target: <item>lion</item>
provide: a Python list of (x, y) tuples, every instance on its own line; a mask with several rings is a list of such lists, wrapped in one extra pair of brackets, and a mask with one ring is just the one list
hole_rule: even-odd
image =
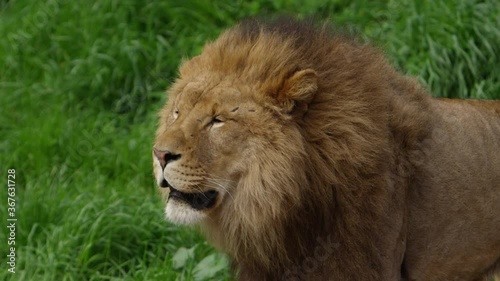
[(178, 78), (168, 90), (169, 99), (159, 115), (159, 124), (153, 149), (154, 174), (161, 193), (166, 199), (165, 218), (176, 224), (198, 226), (212, 244), (231, 258), (233, 271), (239, 280), (426, 280), (481, 280), (495, 271), (500, 263), (500, 101), (433, 99), (417, 81), (398, 72), (376, 48), (334, 31), (331, 27), (293, 19), (263, 20), (245, 20), (227, 30), (216, 41), (206, 44), (201, 54), (181, 64)]

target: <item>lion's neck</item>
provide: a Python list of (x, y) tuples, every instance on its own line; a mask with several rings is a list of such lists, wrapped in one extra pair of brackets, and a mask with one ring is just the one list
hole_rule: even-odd
[[(218, 248), (229, 255), (237, 268), (239, 280), (278, 280), (289, 275), (290, 279), (298, 273), (303, 274), (304, 260), (309, 259), (324, 261), (332, 255), (338, 245), (337, 240), (331, 232), (333, 227), (328, 230), (326, 226), (334, 224), (332, 218), (324, 218), (312, 205), (307, 207), (303, 205), (299, 208), (291, 208), (287, 210), (290, 216), (286, 222), (275, 221), (268, 224), (249, 224), (244, 220), (237, 221), (233, 216), (225, 218), (221, 216), (216, 220), (207, 221), (203, 226), (203, 230), (211, 242)], [(308, 210), (309, 215), (300, 214)], [(318, 220), (311, 220), (311, 216)], [(229, 219), (233, 220), (230, 224)]]
[[(302, 262), (308, 258), (324, 259), (333, 253), (336, 239), (331, 233), (335, 227), (333, 194), (332, 190), (325, 192), (325, 186), (319, 186), (325, 180), (305, 170), (298, 171), (292, 174), (287, 170), (286, 175), (294, 175), (293, 178), (276, 176), (277, 172), (266, 174), (259, 169), (261, 180), (251, 180), (243, 181), (250, 183), (261, 182), (263, 186), (249, 185), (238, 186), (238, 190), (268, 192), (273, 190), (276, 194), (286, 186), (287, 192), (258, 202), (242, 199), (251, 198), (252, 194), (237, 193), (230, 199), (202, 225), (202, 229), (211, 243), (231, 257), (239, 272), (240, 280), (244, 280), (247, 271), (253, 274), (249, 280), (278, 280), (284, 276), (296, 274), (293, 270), (298, 270), (302, 268)], [(294, 193), (294, 189), (301, 192)], [(303, 167), (308, 165), (304, 163)]]
[[(228, 254), (241, 269), (248, 268), (265, 275), (274, 274), (273, 277), (285, 275), (285, 269), (311, 255), (311, 251), (316, 245), (318, 239), (328, 239), (326, 233), (331, 229), (333, 218), (324, 216), (333, 212), (332, 191), (325, 192), (325, 186), (320, 186), (319, 182), (324, 182), (323, 178), (318, 178), (313, 171), (308, 169), (315, 169), (310, 164), (302, 152), (304, 147), (295, 147), (288, 145), (274, 155), (270, 152), (251, 162), (259, 164), (250, 168), (248, 173), (240, 180), (235, 193), (225, 198), (225, 203), (206, 220), (202, 227), (207, 237), (215, 246)], [(284, 149), (289, 149), (288, 153), (282, 153)], [(259, 200), (248, 200), (253, 198), (259, 198)], [(296, 157), (290, 159), (291, 155)]]

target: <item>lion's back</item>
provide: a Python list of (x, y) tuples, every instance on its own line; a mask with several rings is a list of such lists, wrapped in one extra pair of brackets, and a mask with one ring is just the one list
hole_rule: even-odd
[(434, 113), (433, 127), (431, 137), (425, 141), (423, 148), (425, 159), (421, 164), (421, 172), (418, 182), (410, 192), (410, 207), (409, 236), (406, 262), (410, 277), (416, 280), (442, 280), (442, 277), (456, 275), (459, 280), (469, 280), (477, 278), (500, 258), (500, 101), (485, 101), (433, 99), (431, 107)]

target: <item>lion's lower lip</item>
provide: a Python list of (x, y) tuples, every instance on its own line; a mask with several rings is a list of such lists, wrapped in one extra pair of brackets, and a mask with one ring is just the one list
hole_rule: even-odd
[(182, 192), (170, 186), (169, 185), (170, 190), (169, 197), (170, 198), (183, 201), (187, 203), (194, 209), (199, 210), (206, 209), (211, 207), (215, 204), (218, 192), (213, 190), (205, 192), (193, 193), (188, 193)]

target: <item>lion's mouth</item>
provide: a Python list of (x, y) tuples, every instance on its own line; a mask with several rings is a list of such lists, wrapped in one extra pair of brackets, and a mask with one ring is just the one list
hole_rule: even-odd
[(176, 189), (169, 185), (170, 190), (169, 199), (179, 200), (184, 202), (190, 205), (193, 209), (200, 210), (211, 208), (216, 202), (218, 192), (213, 190), (207, 191), (208, 192), (188, 193), (182, 192)]

